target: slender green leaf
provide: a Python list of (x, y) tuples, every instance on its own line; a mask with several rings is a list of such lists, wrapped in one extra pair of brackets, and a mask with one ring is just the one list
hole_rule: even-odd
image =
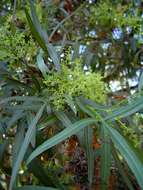
[(84, 136), (85, 146), (85, 150), (87, 158), (88, 168), (88, 178), (90, 186), (92, 185), (93, 178), (94, 174), (94, 153), (92, 145), (93, 137), (93, 129), (90, 127), (86, 127), (84, 130)]
[(76, 106), (74, 102), (72, 97), (71, 96), (67, 96), (66, 94), (65, 99), (65, 100), (75, 114), (77, 114), (77, 111)]
[(54, 47), (52, 44), (48, 43), (46, 44), (49, 54), (49, 55), (51, 58), (54, 64), (57, 71), (60, 71), (61, 67), (60, 66), (60, 60), (55, 48)]
[(56, 117), (52, 115), (53, 116), (47, 116), (46, 120), (41, 123), (38, 125), (38, 129), (39, 131), (44, 129), (45, 128), (49, 125), (55, 124), (54, 123), (58, 120), (57, 119)]
[(139, 84), (138, 85), (138, 89), (140, 93), (143, 87), (143, 71), (140, 76)]
[(42, 115), (43, 112), (45, 107), (45, 103), (40, 109), (33, 120), (32, 121), (28, 128), (27, 132), (26, 133), (25, 138), (23, 142), (20, 150), (12, 170), (12, 174), (10, 182), (9, 190), (12, 190), (12, 188), (14, 184), (19, 168), (22, 161), (24, 157), (26, 151), (31, 140), (33, 130), (37, 124)]
[(90, 116), (94, 118), (95, 116), (92, 112), (92, 111), (87, 108), (82, 102), (79, 98), (76, 98), (76, 102), (79, 107), (83, 112), (88, 114)]
[(108, 130), (115, 146), (119, 151), (128, 164), (130, 168), (134, 174), (141, 188), (143, 189), (143, 163), (139, 160), (137, 156), (130, 147), (127, 143), (125, 139), (119, 134), (119, 132), (111, 127), (108, 126)]
[(93, 119), (87, 118), (89, 119), (85, 119), (75, 122), (77, 123), (72, 124), (67, 128), (66, 128), (62, 131), (56, 135), (46, 141), (37, 148), (36, 149), (30, 156), (27, 161), (27, 164), (31, 162), (32, 160), (43, 152), (54, 146), (63, 141), (67, 138), (73, 135), (74, 134), (78, 133), (79, 131), (83, 129), (87, 126), (94, 123), (96, 121)]
[[(37, 132), (36, 128), (37, 127), (33, 128), (31, 140), (30, 142), (33, 148), (35, 148), (36, 142), (36, 130)], [(33, 114), (29, 112), (27, 115), (27, 119), (28, 127), (34, 118)]]
[(121, 162), (119, 158), (118, 157), (118, 156), (114, 147), (113, 146), (112, 152), (113, 150), (113, 155), (118, 168), (120, 173), (122, 177), (122, 178), (126, 184), (128, 186), (129, 190), (134, 190), (133, 186), (132, 185), (130, 180), (126, 174), (124, 170)]
[(6, 83), (10, 86), (11, 86), (15, 88), (16, 87), (20, 87), (26, 89), (28, 91), (32, 91), (32, 88), (26, 84), (22, 82), (12, 78), (13, 77), (5, 77), (6, 79)]
[(7, 126), (7, 130), (11, 127), (20, 119), (25, 116), (25, 112), (24, 114), (23, 110), (19, 110), (15, 112), (14, 112), (11, 118), (10, 119), (9, 121), (8, 119)]
[(139, 159), (135, 153), (130, 147), (123, 136), (121, 136), (119, 132), (110, 126), (108, 124), (98, 113), (94, 111), (95, 113), (101, 121), (105, 128), (107, 129), (110, 136), (112, 140), (115, 145), (115, 146), (119, 151), (128, 164), (128, 165), (134, 174), (141, 188), (143, 188), (143, 164), (140, 159)]
[(17, 128), (17, 130), (14, 140), (12, 150), (12, 164), (14, 167), (14, 164), (16, 160), (20, 149), (24, 139), (25, 129), (25, 125), (24, 127), (25, 123), (25, 122), (22, 121), (21, 125), (20, 126), (20, 122)]
[(56, 117), (60, 120), (65, 127), (68, 127), (72, 124), (70, 120), (64, 112), (60, 111), (56, 111), (55, 113)]
[(111, 157), (110, 139), (109, 136), (107, 129), (103, 126), (102, 125), (101, 138), (103, 142), (102, 141), (101, 152), (101, 189), (104, 190), (108, 189), (108, 182), (110, 173)]
[(143, 109), (143, 98), (142, 96), (137, 98), (136, 98), (132, 100), (125, 106), (123, 106), (112, 111), (105, 119), (106, 120), (111, 120), (117, 118), (115, 117), (121, 118), (126, 117), (137, 112), (137, 111), (141, 111), (139, 110)]
[(26, 185), (28, 186), (18, 187), (17, 187), (12, 190), (58, 190), (55, 188), (50, 187), (36, 186), (32, 186), (28, 185), (30, 186)]
[(111, 109), (111, 106), (106, 105), (102, 105), (91, 100), (83, 98), (84, 97), (80, 97), (79, 100), (85, 105), (91, 106), (92, 107), (97, 110), (105, 111), (106, 110)]
[(41, 37), (37, 30), (36, 29), (35, 25), (34, 25), (32, 20), (29, 14), (27, 9), (25, 9), (25, 12), (27, 20), (29, 24), (29, 26), (33, 35), (42, 49), (47, 53), (48, 53), (47, 48), (44, 41)]
[(5, 104), (11, 101), (33, 101), (40, 102), (38, 101), (43, 102), (45, 101), (41, 98), (36, 97), (32, 96), (34, 97), (26, 96), (11, 96), (13, 97), (8, 97), (0, 100), (0, 105), (3, 104)]
[(42, 56), (42, 52), (38, 52), (40, 53), (37, 55), (37, 62), (36, 62), (38, 66), (38, 67), (42, 73), (43, 75), (44, 77), (48, 71), (49, 71), (47, 66), (45, 64), (44, 60)]
[(54, 64), (56, 69), (59, 71), (60, 69), (60, 63), (58, 55), (55, 49), (52, 44), (51, 45), (48, 41), (48, 37), (46, 33), (42, 28), (37, 17), (33, 2), (31, 1), (30, 0), (30, 5), (32, 20), (27, 10), (25, 9), (26, 14), (28, 22), (29, 22), (29, 24), (31, 31), (32, 32), (34, 36), (37, 40), (39, 44), (42, 48), (47, 54), (48, 55), (50, 56)]
[(34, 6), (34, 2), (33, 4), (32, 0), (30, 0), (30, 8), (31, 12), (32, 20), (37, 32), (38, 32), (40, 36), (46, 44), (47, 41), (48, 43), (48, 36), (46, 32), (46, 31), (43, 30), (37, 16), (36, 11)]
[(92, 111), (91, 112), (88, 108), (87, 110), (86, 104), (87, 105), (97, 110), (101, 111), (108, 111), (108, 115), (107, 117), (106, 115), (105, 120), (111, 120), (117, 118), (115, 117), (121, 118), (126, 117), (133, 114), (142, 109), (143, 109), (143, 96), (142, 96), (135, 98), (128, 103), (127, 105), (123, 106), (120, 107), (115, 109), (110, 112), (107, 110), (111, 110), (113, 108), (108, 106), (103, 106), (93, 102), (90, 100), (89, 100), (82, 98), (77, 98), (76, 101), (78, 105), (81, 109), (83, 111), (87, 113), (88, 115), (93, 116)]
[(11, 106), (6, 105), (5, 108), (11, 110), (26, 110), (24, 111), (35, 110), (33, 111), (37, 110), (36, 111), (41, 107), (41, 104), (37, 105), (39, 104), (35, 105), (37, 104), (33, 105), (35, 104), (30, 105), (26, 105), (22, 104), (21, 105), (17, 105)]

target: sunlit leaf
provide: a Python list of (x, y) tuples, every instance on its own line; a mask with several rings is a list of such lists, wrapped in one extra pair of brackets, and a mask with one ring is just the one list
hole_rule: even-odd
[(38, 56), (37, 54), (37, 62), (38, 68), (39, 68), (43, 75), (44, 77), (48, 71), (49, 71), (47, 66), (46, 65), (42, 56), (42, 52), (39, 52)]
[(142, 96), (140, 97), (134, 98), (134, 99), (130, 101), (127, 105), (123, 106), (120, 107), (114, 110), (106, 117), (105, 116), (105, 120), (111, 120), (117, 118), (115, 117), (121, 118), (126, 117), (135, 113), (141, 110), (142, 108), (143, 110), (143, 98)]

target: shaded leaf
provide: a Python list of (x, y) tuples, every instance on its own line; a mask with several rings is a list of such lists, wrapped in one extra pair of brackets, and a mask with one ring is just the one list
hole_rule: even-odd
[(30, 186), (26, 185), (28, 186), (18, 187), (14, 188), (14, 190), (57, 190), (57, 189), (50, 187), (36, 186), (32, 186), (28, 185)]
[(64, 112), (60, 111), (56, 111), (55, 114), (58, 119), (62, 122), (63, 126), (68, 127), (72, 124), (70, 120)]
[(85, 150), (87, 158), (88, 170), (88, 176), (89, 184), (92, 185), (93, 178), (94, 174), (94, 153), (92, 144), (93, 138), (93, 129), (90, 127), (86, 127), (84, 130), (84, 134)]
[(141, 188), (143, 187), (143, 163), (139, 160), (137, 156), (129, 146), (126, 141), (119, 133), (119, 132), (111, 127), (108, 126), (108, 130), (110, 134), (111, 138), (113, 141), (115, 145), (115, 146), (119, 151), (128, 164), (130, 168), (134, 174)]
[(36, 29), (35, 25), (34, 25), (32, 20), (29, 14), (27, 9), (25, 8), (26, 17), (29, 24), (29, 26), (33, 35), (42, 49), (46, 52), (48, 53), (47, 48), (44, 41), (41, 37), (37, 30)]
[(139, 92), (141, 92), (141, 91), (143, 87), (143, 71), (140, 76), (138, 87)]
[(74, 134), (78, 133), (79, 131), (83, 129), (87, 126), (94, 123), (96, 121), (93, 119), (87, 118), (89, 119), (84, 119), (76, 122), (76, 123), (70, 125), (70, 126), (59, 133), (46, 141), (37, 148), (36, 149), (30, 156), (27, 161), (27, 164), (31, 162), (32, 160), (43, 152), (54, 146), (63, 141), (67, 138), (73, 135)]
[(14, 139), (12, 151), (12, 164), (14, 167), (14, 164), (16, 160), (20, 149), (24, 139), (25, 129), (25, 125), (24, 127), (25, 123), (25, 122), (22, 121), (23, 124), (20, 125), (20, 122), (17, 128), (17, 131)]
[(43, 102), (45, 101), (41, 98), (39, 98), (35, 96), (36, 97), (32, 96), (31, 97), (29, 96), (12, 96), (14, 97), (9, 97), (1, 99), (0, 101), (0, 105), (3, 104), (5, 104), (11, 101), (33, 101), (40, 102), (38, 101)]
[(51, 45), (48, 41), (48, 37), (46, 33), (42, 28), (37, 17), (35, 10), (34, 5), (32, 1), (30, 1), (30, 5), (32, 20), (27, 10), (26, 8), (25, 11), (26, 15), (31, 31), (39, 44), (42, 48), (47, 54), (48, 55), (49, 55), (53, 62), (55, 66), (56, 70), (60, 71), (60, 61), (57, 53), (55, 49), (52, 44)]
[(121, 162), (119, 158), (118, 157), (118, 156), (114, 147), (113, 148), (112, 150), (114, 158), (118, 168), (123, 180), (124, 180), (129, 189), (130, 190), (134, 190), (133, 186), (132, 185), (130, 180), (126, 174), (124, 170)]
[(100, 154), (101, 152), (101, 189), (104, 190), (108, 189), (108, 185), (110, 173), (111, 158), (111, 154), (110, 141), (109, 135), (106, 128), (103, 126), (102, 125), (101, 134), (102, 132), (101, 138), (103, 142), (102, 141), (101, 149)]
[(42, 115), (43, 112), (45, 107), (45, 103), (40, 109), (33, 120), (32, 121), (30, 125), (29, 126), (27, 131), (23, 142), (20, 150), (15, 163), (12, 170), (12, 174), (10, 182), (9, 190), (12, 190), (12, 188), (14, 184), (17, 174), (18, 171), (21, 163), (24, 157), (26, 151), (31, 140), (33, 130), (37, 124)]

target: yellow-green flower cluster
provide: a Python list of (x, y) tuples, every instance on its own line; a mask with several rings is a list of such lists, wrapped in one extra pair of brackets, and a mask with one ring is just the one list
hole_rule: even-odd
[(121, 128), (123, 131), (124, 136), (127, 136), (133, 143), (135, 147), (139, 147), (140, 145), (140, 141), (138, 135), (136, 134), (134, 129), (130, 127), (125, 125), (125, 124), (120, 121), (118, 122), (121, 124)]
[(47, 75), (46, 80), (43, 82), (46, 84), (49, 96), (52, 97), (51, 100), (54, 106), (58, 109), (62, 108), (65, 104), (65, 100), (66, 96), (74, 97), (83, 96), (92, 100), (100, 103), (104, 103), (106, 100), (105, 85), (100, 74), (96, 73), (90, 73), (92, 72), (85, 73), (80, 65), (81, 64), (75, 64), (75, 68), (69, 68), (67, 65), (63, 64), (62, 67), (61, 72), (57, 72), (51, 75)]
[(35, 44), (33, 40), (30, 36), (27, 37), (24, 32), (19, 32), (21, 31), (17, 30), (14, 32), (10, 29), (8, 25), (5, 26), (1, 27), (0, 28), (0, 38), (1, 36), (0, 43), (0, 61), (2, 61), (6, 60), (10, 62), (11, 63), (15, 63), (19, 61), (17, 60), (28, 59), (26, 60), (31, 60), (36, 53), (37, 49)]

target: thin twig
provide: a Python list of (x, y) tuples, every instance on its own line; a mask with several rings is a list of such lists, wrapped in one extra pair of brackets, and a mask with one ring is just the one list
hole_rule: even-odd
[(14, 23), (15, 19), (16, 21), (16, 10), (17, 0), (14, 0), (13, 13), (12, 19)]
[(65, 18), (58, 24), (57, 25), (52, 32), (49, 38), (49, 40), (51, 40), (53, 36), (58, 29), (59, 28), (60, 28), (62, 24), (72, 17), (74, 15), (82, 8), (84, 4), (83, 4), (79, 7), (73, 12)]

